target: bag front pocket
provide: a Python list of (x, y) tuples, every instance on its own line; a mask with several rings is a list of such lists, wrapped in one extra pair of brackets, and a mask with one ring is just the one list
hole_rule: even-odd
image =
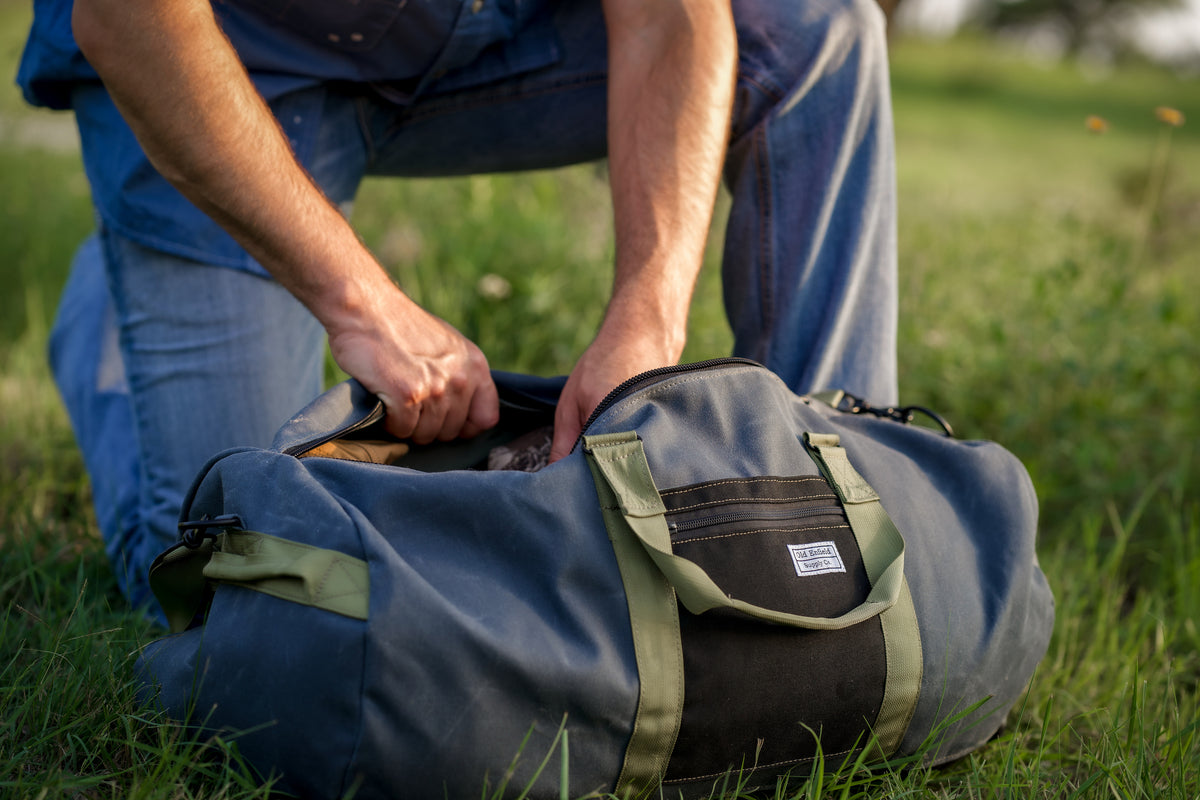
[[(679, 734), (666, 772), (666, 782), (686, 782), (716, 777), (727, 770), (756, 767), (771, 774), (816, 756), (818, 735), (825, 755), (847, 752), (865, 743), (863, 733), (877, 717), (884, 693), (886, 665), (882, 628), (877, 616), (840, 630), (813, 630), (769, 624), (728, 609), (714, 609), (701, 615), (680, 613), (685, 691)], [(804, 616), (836, 617), (862, 604), (871, 587), (859, 548), (837, 495), (820, 475), (721, 480), (661, 492), (673, 552), (698, 564), (726, 592), (745, 601)]]
[(876, 759), (896, 752), (907, 729), (921, 688), (922, 662), (919, 627), (904, 573), (904, 539), (882, 505), (881, 498), (854, 468), (837, 435), (806, 432), (802, 438), (821, 475), (735, 477), (659, 491), (638, 433), (625, 431), (584, 436), (585, 451), (627, 596), (635, 657), (641, 682), (638, 709), (616, 793), (641, 791), (664, 779), (669, 784), (709, 781), (732, 769), (754, 769), (756, 784), (823, 754), (832, 757), (868, 747)]

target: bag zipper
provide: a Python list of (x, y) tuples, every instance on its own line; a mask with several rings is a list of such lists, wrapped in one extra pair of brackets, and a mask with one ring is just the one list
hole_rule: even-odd
[(376, 404), (368, 414), (355, 422), (335, 430), (284, 449), (283, 454), (298, 457), (309, 451), (326, 443), (371, 426), (383, 419), (385, 415), (385, 407), (382, 401), (377, 400)]
[(723, 357), (686, 364), (673, 365), (656, 368), (631, 377), (610, 391), (594, 410), (584, 424), (583, 428), (572, 449), (579, 446), (587, 429), (602, 414), (626, 396), (647, 385), (655, 383), (665, 376), (703, 370), (733, 366), (752, 366), (764, 369), (763, 365), (753, 360), (737, 357)]
[(832, 505), (801, 509), (760, 509), (728, 513), (695, 518), (678, 522), (668, 521), (668, 527), (671, 533), (680, 533), (713, 525), (757, 519), (769, 521), (776, 521), (802, 518), (842, 512), (841, 506)]
[[(382, 401), (376, 400), (376, 404), (366, 416), (355, 422), (320, 436), (282, 450), (285, 455), (299, 456), (328, 442), (342, 438), (376, 424), (386, 416), (386, 409)], [(540, 399), (518, 391), (510, 391), (506, 397), (505, 392), (501, 392), (500, 405), (515, 411), (533, 413), (552, 413), (554, 406), (543, 403)], [(520, 400), (513, 400), (514, 395)]]

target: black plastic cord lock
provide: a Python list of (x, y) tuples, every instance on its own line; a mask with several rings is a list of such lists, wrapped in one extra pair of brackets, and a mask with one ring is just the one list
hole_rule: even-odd
[(210, 539), (215, 540), (221, 531), (231, 528), (243, 528), (243, 523), (237, 515), (226, 515), (214, 518), (206, 514), (201, 520), (181, 522), (178, 526), (180, 538), (183, 544), (190, 549), (198, 549), (204, 541)]
[(938, 425), (947, 437), (954, 438), (955, 435), (949, 423), (937, 413), (925, 407), (914, 405), (902, 407), (894, 407), (876, 408), (861, 398), (845, 393), (837, 409), (850, 413), (859, 414), (867, 413), (878, 417), (891, 419), (906, 424), (912, 423), (916, 413), (921, 413)]

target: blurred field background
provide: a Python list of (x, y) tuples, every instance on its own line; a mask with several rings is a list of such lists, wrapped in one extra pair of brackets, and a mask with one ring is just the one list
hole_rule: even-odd
[[(865, 769), (827, 763), (810, 782), (779, 791), (785, 797), (857, 796), (1194, 798), (1200, 794), (1200, 630), (1200, 414), (1200, 81), (1138, 60), (1095, 63), (1030, 58), (1023, 50), (975, 34), (934, 41), (898, 35), (892, 49), (900, 199), (901, 400), (938, 409), (964, 436), (998, 440), (1025, 460), (1042, 499), (1041, 560), (1058, 598), (1058, 624), (1047, 658), (1003, 734), (982, 751), (946, 769)], [(90, 510), (86, 477), (43, 361), (47, 333), (73, 251), (93, 223), (69, 116), (28, 110), (7, 78), (0, 97), (0, 797), (252, 797), (266, 791), (228, 766), (237, 749), (223, 742), (194, 745), (131, 700), (132, 655), (154, 631), (126, 610), (107, 569)], [(353, 220), (370, 246), (415, 298), (476, 338), (496, 368), (551, 374), (567, 372), (595, 329), (611, 275), (611, 231), (602, 164), (554, 172), (445, 181), (370, 182), (359, 195)], [(719, 301), (719, 225), (693, 309), (687, 360), (726, 354), (731, 343)], [(28, 3), (0, 0), (0, 72), (12, 76), (29, 19)], [(1181, 128), (1160, 120), (1163, 105), (1183, 113)]]

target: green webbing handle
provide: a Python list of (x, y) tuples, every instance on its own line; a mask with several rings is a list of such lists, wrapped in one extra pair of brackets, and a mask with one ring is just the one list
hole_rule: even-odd
[(322, 609), (355, 619), (366, 620), (369, 602), (369, 576), (366, 562), (337, 551), (318, 548), (257, 532), (240, 530), (223, 533), (195, 548), (180, 544), (158, 556), (150, 571), (150, 585), (165, 613), (172, 632), (183, 631), (203, 609), (208, 583), (215, 582), (236, 585), (296, 603)]
[(698, 564), (672, 552), (664, 505), (651, 476), (643, 447), (635, 432), (584, 436), (585, 449), (617, 500), (622, 517), (666, 579), (671, 583), (681, 604), (694, 615), (716, 608), (729, 608), (768, 622), (808, 629), (833, 630), (849, 627), (878, 615), (895, 605), (904, 587), (904, 540), (879, 502), (879, 498), (850, 465), (835, 436), (806, 435), (806, 439), (823, 471), (842, 499), (862, 556), (871, 589), (866, 599), (855, 608), (837, 617), (819, 617), (793, 614), (748, 603), (726, 594)]

